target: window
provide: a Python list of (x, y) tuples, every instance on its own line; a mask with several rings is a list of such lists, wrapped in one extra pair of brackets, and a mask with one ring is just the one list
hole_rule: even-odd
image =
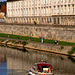
[(41, 0), (41, 4), (43, 4), (43, 0)]
[(44, 0), (44, 4), (45, 4), (45, 0)]
[(50, 18), (50, 24), (52, 22), (52, 18)]
[(37, 8), (35, 8), (35, 15), (37, 15)]
[(41, 13), (44, 14), (43, 11), (43, 6), (41, 9)]
[(28, 13), (28, 7), (26, 10), (26, 16)]
[(58, 8), (57, 11), (58, 15), (60, 11), (59, 9), (59, 6), (56, 8)]
[(42, 18), (42, 23), (44, 23), (44, 18)]
[(49, 0), (49, 4), (51, 4), (51, 0)]
[(50, 67), (51, 66), (42, 66), (42, 71), (45, 73), (49, 73), (50, 72), (51, 74)]
[(24, 8), (26, 4), (25, 5), (26, 0), (25, 2), (24, 0)]
[(54, 5), (56, 2), (56, 0), (54, 0)]
[(34, 9), (32, 7), (32, 16), (34, 13)]
[(26, 1), (26, 6), (28, 6), (28, 1)]
[(48, 0), (46, 0), (46, 4), (48, 4)]
[(35, 5), (37, 5), (37, 0), (35, 0)]
[(49, 14), (51, 14), (51, 7), (49, 7)]
[(29, 8), (29, 16), (31, 13), (31, 8)]
[(60, 18), (58, 18), (58, 24), (60, 24)]
[(32, 0), (32, 5), (34, 5), (34, 1)]
[(70, 0), (68, 0), (68, 3), (70, 3)]
[(40, 8), (38, 8), (38, 14), (40, 14)]
[(29, 7), (31, 5), (31, 1), (29, 1)]
[(48, 7), (46, 7), (46, 14), (48, 14)]
[(56, 7), (54, 5), (54, 15), (56, 12)]
[(66, 15), (66, 4), (65, 6), (64, 12)]
[(54, 18), (54, 24), (56, 24), (56, 18)]
[(44, 6), (44, 12), (43, 12), (45, 15), (46, 8)]
[(40, 1), (40, 0), (39, 1), (39, 6), (41, 2)]
[(70, 5), (68, 5), (68, 13), (70, 13)]

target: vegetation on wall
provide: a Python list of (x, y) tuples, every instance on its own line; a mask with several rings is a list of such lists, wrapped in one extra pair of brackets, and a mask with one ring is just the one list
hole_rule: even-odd
[(62, 47), (61, 45), (61, 50), (64, 49), (63, 45)]
[(68, 51), (68, 54), (72, 54), (75, 53), (75, 47), (73, 47), (71, 51)]

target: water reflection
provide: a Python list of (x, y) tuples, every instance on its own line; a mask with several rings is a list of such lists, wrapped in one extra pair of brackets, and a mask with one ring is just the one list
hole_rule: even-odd
[(75, 62), (75, 58), (69, 56), (68, 59), (70, 59), (74, 64)]
[(0, 75), (7, 75), (7, 68), (6, 55), (4, 54), (0, 54)]
[[(0, 50), (0, 59), (1, 57), (0, 61), (1, 59), (0, 64), (1, 65), (2, 62), (3, 65), (1, 66), (5, 66), (4, 67), (3, 69), (0, 67), (1, 70), (0, 69), (0, 73), (3, 73), (2, 72), (2, 71), (6, 71), (7, 73), (7, 75), (27, 75), (28, 72), (31, 66), (32, 66), (37, 62), (41, 61), (41, 57), (43, 54), (44, 61), (45, 61), (52, 64), (54, 73), (56, 75), (63, 75), (61, 74), (66, 75), (74, 75), (75, 73), (75, 63), (70, 60), (69, 60), (67, 56), (57, 55), (49, 53), (37, 51), (31, 50), (26, 51), (28, 52), (22, 52), (14, 49), (6, 48), (1, 47)], [(4, 65), (2, 61), (6, 61), (4, 63)], [(2, 70), (4, 69), (6, 69), (6, 70)], [(74, 57), (73, 59), (75, 59)], [(0, 74), (1, 75), (2, 75), (2, 74)]]
[(6, 55), (4, 54), (0, 54), (0, 62), (5, 63), (6, 61)]

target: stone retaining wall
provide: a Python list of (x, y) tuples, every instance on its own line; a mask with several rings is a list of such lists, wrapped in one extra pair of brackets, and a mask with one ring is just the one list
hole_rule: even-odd
[[(28, 48), (36, 50), (45, 51), (59, 54), (68, 55), (69, 55), (68, 52), (69, 51), (71, 51), (73, 47), (71, 46), (65, 46), (53, 44), (49, 44), (39, 43), (33, 42), (29, 42), (26, 46), (25, 44), (25, 48)], [(74, 55), (75, 57), (75, 54), (71, 54)]]
[(0, 25), (0, 33), (12, 34), (17, 35), (29, 36), (34, 37), (39, 37), (40, 36), (46, 38), (46, 39), (57, 40), (70, 42), (74, 42), (75, 44), (75, 26), (64, 26), (60, 25), (62, 26), (55, 25), (57, 26), (47, 25), (42, 26), (44, 25)]
[[(25, 45), (20, 43), (14, 43), (17, 41), (13, 42), (11, 38), (11, 40), (6, 39), (8, 40), (4, 40), (2, 43), (0, 40), (0, 45), (3, 46), (7, 47), (8, 49), (8, 47), (11, 48), (17, 49), (25, 51), (29, 49), (31, 50), (40, 51), (50, 52), (53, 53), (66, 55), (71, 56), (75, 56), (75, 53), (71, 55), (67, 53), (69, 52), (67, 51), (71, 51), (73, 47), (71, 46), (66, 46), (53, 44), (43, 43), (36, 42), (32, 42), (28, 41), (28, 44)], [(19, 42), (18, 40), (17, 42)]]

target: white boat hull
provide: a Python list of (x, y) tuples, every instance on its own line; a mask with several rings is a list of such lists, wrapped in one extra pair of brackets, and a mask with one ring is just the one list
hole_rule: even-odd
[(55, 75), (52, 73), (45, 73), (41, 72), (43, 73), (36, 71), (35, 72), (32, 68), (28, 75)]

